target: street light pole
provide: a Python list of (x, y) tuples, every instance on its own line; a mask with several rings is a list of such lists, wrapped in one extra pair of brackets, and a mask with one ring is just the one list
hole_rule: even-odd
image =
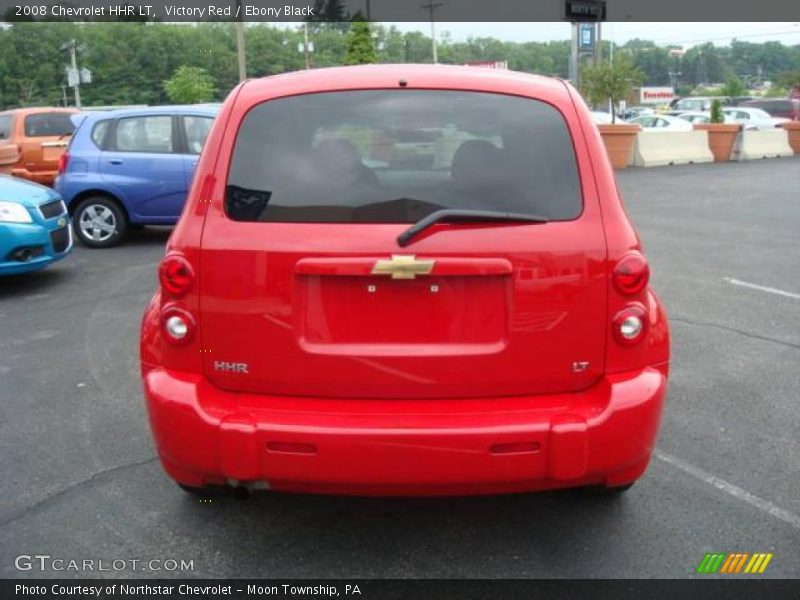
[(443, 3), (434, 3), (433, 0), (428, 0), (427, 4), (422, 4), (420, 7), (428, 10), (430, 15), (432, 50), (433, 64), (438, 63), (437, 45), (434, 21), (434, 14), (435, 10), (443, 5)]
[(578, 69), (579, 51), (578, 47), (579, 43), (579, 24), (576, 22), (571, 22), (571, 46), (568, 77), (571, 83), (576, 87), (578, 87)]
[(595, 4), (596, 12), (596, 35), (594, 53), (594, 64), (599, 65), (602, 60), (602, 22), (603, 16), (602, 12), (603, 2), (602, 0), (596, 0)]
[(303, 26), (304, 38), (303, 47), (304, 51), (305, 65), (306, 70), (310, 69), (309, 45), (308, 32), (308, 24), (306, 21)]
[(237, 56), (239, 80), (240, 82), (246, 80), (246, 58), (245, 43), (243, 15), (241, 10), (242, 0), (237, 0), (237, 13), (239, 16), (235, 24), (237, 49)]

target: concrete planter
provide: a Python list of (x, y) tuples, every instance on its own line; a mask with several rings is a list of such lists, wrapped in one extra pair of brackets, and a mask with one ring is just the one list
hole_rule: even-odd
[(793, 121), (780, 125), (787, 131), (789, 144), (793, 150), (795, 154), (800, 154), (800, 121)]
[(636, 136), (641, 129), (640, 125), (630, 124), (600, 124), (598, 127), (612, 165), (616, 169), (624, 169), (631, 164), (632, 160), (634, 143), (636, 139)]
[(703, 130), (708, 132), (709, 146), (714, 158), (714, 162), (722, 162), (731, 160), (731, 155), (737, 136), (743, 127), (739, 124), (709, 123), (707, 124), (694, 124), (693, 128), (697, 130)]

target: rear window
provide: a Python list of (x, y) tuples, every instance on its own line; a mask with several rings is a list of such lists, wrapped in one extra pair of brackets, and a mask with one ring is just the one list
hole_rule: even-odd
[(4, 116), (0, 116), (0, 139), (10, 139), (11, 135), (12, 121), (12, 115), (6, 115)]
[(493, 210), (546, 216), (552, 220), (574, 220), (583, 208), (574, 148), (562, 115), (551, 105), (535, 100), (488, 93), (444, 91), (395, 90), (316, 93), (268, 101), (253, 108), (243, 120), (236, 141), (228, 181), (225, 211), (231, 219), (243, 221), (404, 223), (416, 221), (439, 209)]
[(25, 117), (24, 124), (25, 137), (43, 137), (71, 135), (74, 131), (75, 127), (70, 118), (70, 113), (42, 113), (29, 115)]
[(676, 105), (676, 109), (683, 110), (694, 110), (701, 111), (705, 110), (708, 105), (710, 105), (710, 101), (703, 99), (680, 99)]

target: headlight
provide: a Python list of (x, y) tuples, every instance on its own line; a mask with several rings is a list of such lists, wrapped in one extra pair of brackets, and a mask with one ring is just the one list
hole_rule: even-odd
[(7, 201), (0, 201), (0, 222), (15, 223), (32, 223), (33, 221), (31, 216), (27, 209), (20, 203)]

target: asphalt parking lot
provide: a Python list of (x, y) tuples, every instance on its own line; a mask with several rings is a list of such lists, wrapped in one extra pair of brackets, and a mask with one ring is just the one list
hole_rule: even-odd
[(225, 497), (204, 504), (182, 492), (164, 475), (154, 455), (141, 394), (138, 367), (139, 318), (155, 284), (155, 268), (168, 235), (166, 228), (135, 232), (124, 246), (100, 252), (78, 247), (70, 259), (32, 276), (0, 279), (0, 577), (88, 576), (92, 573), (16, 571), (14, 556), (39, 553), (66, 559), (192, 559), (192, 573), (125, 570), (124, 576), (271, 577), (691, 577), (706, 552), (774, 552), (764, 577), (800, 577), (800, 220), (800, 157), (739, 164), (695, 165), (620, 172), (619, 182), (650, 259), (654, 284), (668, 309), (673, 337), (672, 372), (668, 403), (656, 456), (646, 476), (621, 498), (611, 500), (567, 492), (482, 498), (384, 499), (257, 494), (245, 501)]

